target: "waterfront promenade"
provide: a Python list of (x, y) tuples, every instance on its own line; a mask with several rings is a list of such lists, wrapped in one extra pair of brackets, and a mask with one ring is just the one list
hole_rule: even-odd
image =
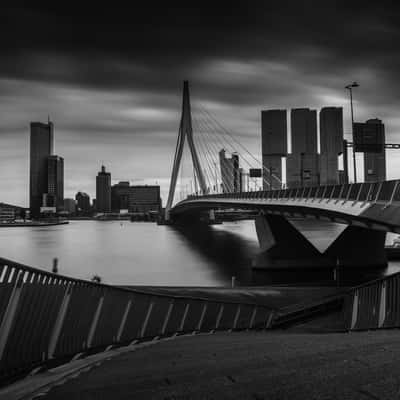
[[(164, 399), (349, 399), (398, 399), (400, 366), (398, 362), (400, 355), (400, 335), (398, 330), (350, 333), (310, 333), (312, 326), (304, 325), (288, 331), (219, 333), (180, 337), (167, 341), (155, 342), (147, 347), (128, 352), (108, 360), (106, 355), (87, 371), (58, 382), (57, 372), (52, 373), (53, 382), (37, 392), (41, 399)], [(33, 388), (45, 375), (28, 378), (25, 387)], [(12, 400), (12, 392), (7, 392)]]

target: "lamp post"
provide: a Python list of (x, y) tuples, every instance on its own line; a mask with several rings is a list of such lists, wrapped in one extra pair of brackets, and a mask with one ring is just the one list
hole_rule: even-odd
[[(356, 164), (356, 159), (354, 138), (354, 119), (353, 106), (353, 102), (352, 89), (360, 86), (357, 82), (354, 82), (344, 87), (348, 90), (349, 90), (350, 96), (351, 116), (352, 127), (353, 143), (353, 159), (354, 179), (354, 183), (357, 183)], [(348, 149), (344, 149), (345, 152)]]

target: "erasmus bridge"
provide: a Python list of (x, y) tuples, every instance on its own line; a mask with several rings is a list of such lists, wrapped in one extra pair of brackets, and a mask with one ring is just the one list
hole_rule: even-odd
[[(291, 188), (293, 189), (240, 191), (232, 185), (232, 170), (221, 162), (221, 171), (222, 193), (216, 193), (221, 187), (213, 182), (219, 182), (210, 164), (213, 157), (211, 146), (199, 141), (199, 152), (195, 145), (196, 140), (193, 131), (188, 81), (184, 81), (182, 113), (166, 210), (166, 219), (172, 223), (182, 223), (199, 220), (205, 217), (212, 220), (216, 210), (250, 210), (258, 212), (255, 222), (261, 249), (265, 255), (266, 261), (272, 265), (308, 265), (315, 263), (348, 266), (371, 266), (386, 265), (385, 244), (386, 232), (400, 233), (400, 185), (398, 180), (380, 182)], [(291, 217), (314, 217), (316, 221), (321, 220), (329, 221), (346, 225), (347, 226), (323, 253), (318, 250), (287, 219)], [(236, 153), (242, 153), (241, 157), (251, 168), (258, 160), (209, 113), (203, 109), (203, 120), (198, 130), (207, 129), (213, 133), (204, 138), (211, 141), (220, 136), (219, 144), (232, 149)], [(180, 166), (185, 140), (187, 140), (193, 164), (193, 180), (199, 183), (195, 193), (173, 205), (178, 173)], [(278, 177), (261, 164), (263, 175), (276, 180), (282, 186)], [(272, 183), (265, 180), (266, 187)]]
[[(198, 345), (201, 352), (193, 360), (198, 364), (205, 357), (209, 347), (220, 343), (217, 352), (230, 340), (225, 335), (222, 342), (212, 342), (207, 334), (242, 332), (246, 346), (255, 339), (254, 330), (266, 335), (271, 330), (312, 319), (334, 310), (341, 321), (343, 331), (352, 331), (400, 327), (400, 274), (394, 274), (356, 287), (344, 288), (338, 293), (310, 301), (296, 303), (290, 308), (278, 308), (255, 296), (238, 296), (240, 289), (217, 288), (210, 292), (191, 292), (181, 288), (172, 288), (120, 287), (87, 281), (47, 272), (41, 269), (0, 258), (0, 398), (24, 399), (44, 396), (58, 386), (72, 390), (79, 387), (73, 379), (108, 360), (117, 359), (138, 349), (151, 353), (152, 368), (163, 362), (156, 350), (146, 349), (157, 343), (179, 343), (190, 336), (191, 343), (177, 364), (188, 362)], [(384, 246), (386, 232), (400, 233), (400, 181), (391, 181), (272, 190), (237, 191), (226, 178), (223, 193), (219, 193), (220, 183), (229, 171), (222, 169), (218, 178), (211, 151), (216, 149), (214, 129), (222, 126), (204, 110), (202, 119), (192, 118), (188, 82), (184, 82), (182, 113), (165, 216), (167, 224), (191, 224), (193, 230), (199, 221), (213, 222), (217, 210), (250, 210), (257, 213), (255, 221), (260, 250), (268, 266), (303, 266), (313, 264), (368, 267), (386, 265)], [(320, 252), (290, 222), (290, 218), (301, 216), (343, 224), (345, 228), (324, 252)], [(194, 174), (194, 190), (178, 202), (173, 203), (186, 140), (189, 146)], [(92, 371), (90, 375), (104, 386), (115, 365), (108, 361), (103, 365), (106, 375), (98, 375)], [(149, 366), (136, 360), (135, 368), (123, 367), (115, 379), (122, 381), (125, 372), (136, 373)], [(229, 147), (228, 137), (252, 159), (257, 159), (225, 131), (225, 147)], [(144, 379), (141, 374), (136, 382), (142, 393), (151, 393), (152, 388), (139, 386)], [(193, 124), (203, 132), (202, 141), (194, 134)], [(156, 385), (173, 385), (169, 378), (165, 378)], [(149, 374), (157, 379), (162, 370), (152, 370)], [(230, 358), (242, 350), (234, 346)], [(343, 336), (336, 344), (349, 340)], [(206, 369), (214, 365), (207, 360)], [(237, 382), (229, 375), (230, 384)], [(252, 288), (246, 288), (246, 294), (251, 293)], [(263, 171), (271, 177), (270, 170)]]

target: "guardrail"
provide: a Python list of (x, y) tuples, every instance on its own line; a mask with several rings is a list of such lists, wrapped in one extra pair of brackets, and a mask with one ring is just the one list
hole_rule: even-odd
[(206, 332), (216, 330), (264, 329), (270, 327), (273, 315), (273, 309), (250, 303), (222, 301), (214, 301), (202, 298), (151, 294), (144, 291), (125, 289), (57, 275), (0, 258), (0, 384), (22, 375), (41, 365), (57, 360), (66, 360), (79, 353), (100, 351), (111, 345), (122, 345), (137, 340), (146, 340), (164, 336), (194, 332)]
[(348, 330), (362, 330), (386, 328), (395, 328), (400, 327), (400, 272), (351, 289), (346, 297), (345, 308), (345, 317)]
[(237, 199), (260, 199), (273, 200), (284, 199), (315, 200), (317, 199), (350, 201), (355, 202), (384, 202), (388, 204), (395, 202), (400, 202), (400, 180), (390, 180), (381, 182), (348, 184), (336, 185), (329, 185), (276, 190), (245, 192), (240, 192), (216, 194), (211, 194), (198, 196), (192, 195), (188, 196), (187, 200), (228, 198)]

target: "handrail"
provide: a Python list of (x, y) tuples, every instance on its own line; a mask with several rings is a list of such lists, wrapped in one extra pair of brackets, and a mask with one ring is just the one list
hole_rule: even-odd
[(111, 286), (55, 274), (2, 258), (0, 258), (0, 385), (47, 363), (61, 362), (79, 353), (100, 351), (111, 345), (120, 345), (127, 344), (135, 340), (146, 340), (169, 335), (196, 332), (206, 332), (215, 330), (262, 329), (268, 328), (275, 310), (266, 306), (244, 301), (211, 299), (195, 296), (148, 292), (140, 289)]
[[(350, 195), (353, 185), (357, 190), (356, 201), (373, 201), (377, 202), (388, 203), (392, 201), (397, 193), (400, 192), (400, 188), (398, 184), (400, 180), (390, 180), (386, 181), (368, 182), (362, 184), (371, 186), (376, 184), (378, 189), (373, 199), (369, 200), (367, 198), (363, 199), (358, 198), (361, 191), (361, 184), (342, 184), (338, 197), (333, 197), (334, 191), (333, 186), (330, 191), (326, 190), (327, 186), (315, 186), (292, 189), (271, 190), (263, 191), (265, 190), (234, 193), (227, 193), (208, 195), (191, 195), (177, 204), (183, 204), (188, 201), (194, 200), (228, 198), (230, 197), (234, 198), (249, 199), (255, 198), (266, 199), (270, 198), (277, 200), (286, 198), (287, 199), (294, 199), (298, 198), (297, 195), (298, 189), (309, 189), (310, 195), (306, 196), (310, 199), (334, 199), (346, 201), (351, 201)], [(385, 199), (377, 199), (381, 194), (383, 189), (389, 189)], [(342, 197), (343, 190), (346, 194)], [(311, 193), (315, 193), (315, 195), (311, 197)]]

